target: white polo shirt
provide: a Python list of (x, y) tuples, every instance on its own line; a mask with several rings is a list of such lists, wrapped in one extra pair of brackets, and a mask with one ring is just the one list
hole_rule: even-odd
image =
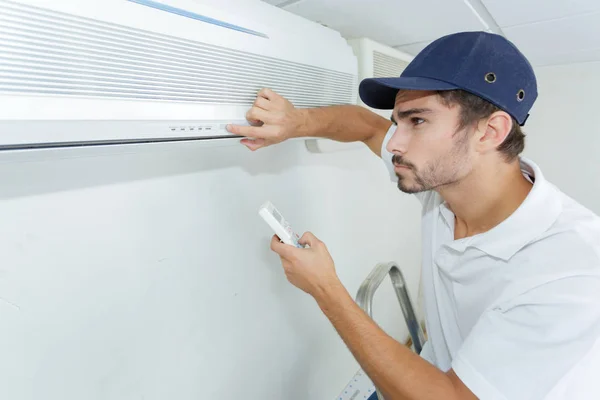
[[(420, 355), (445, 372), (452, 369), (477, 397), (483, 400), (600, 399), (600, 218), (567, 196), (546, 180), (537, 166), (529, 160), (521, 159), (522, 172), (535, 184), (526, 200), (509, 218), (488, 232), (454, 241), (454, 215), (437, 192), (426, 192), (417, 195), (422, 204), (422, 279), (426, 325), (429, 339)], [(393, 179), (397, 181), (389, 152), (385, 149), (394, 132), (393, 126), (385, 137), (381, 155)]]

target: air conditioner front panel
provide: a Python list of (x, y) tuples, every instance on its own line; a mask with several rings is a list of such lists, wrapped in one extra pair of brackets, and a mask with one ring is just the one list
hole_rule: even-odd
[[(311, 47), (291, 39), (285, 48), (277, 44), (286, 33), (247, 22), (261, 36), (233, 30), (157, 10), (126, 0), (106, 0), (102, 3), (88, 2), (30, 0), (17, 2), (0, 0), (0, 121), (106, 121), (111, 120), (146, 121), (177, 121), (187, 125), (194, 121), (208, 121), (221, 126), (221, 121), (243, 120), (245, 113), (254, 100), (259, 89), (269, 87), (286, 97), (298, 108), (355, 103), (356, 63), (348, 47), (348, 58), (339, 61), (327, 60), (328, 56), (316, 63)], [(131, 14), (127, 24), (117, 24), (107, 17), (110, 10), (123, 20), (123, 12), (138, 13), (155, 19), (144, 30), (131, 25), (140, 25), (139, 18)], [(39, 140), (54, 141), (58, 138), (31, 136), (20, 132), (17, 138), (5, 133), (8, 125), (3, 124), (1, 144), (22, 143)], [(200, 38), (200, 30), (208, 35), (216, 29), (222, 36), (218, 41), (213, 37)], [(86, 134), (80, 130), (60, 139), (83, 140), (77, 137)], [(170, 23), (177, 35), (162, 33)], [(90, 18), (87, 14), (101, 15), (102, 19)], [(334, 40), (329, 47), (340, 51)], [(246, 43), (247, 49), (240, 49), (240, 43)]]

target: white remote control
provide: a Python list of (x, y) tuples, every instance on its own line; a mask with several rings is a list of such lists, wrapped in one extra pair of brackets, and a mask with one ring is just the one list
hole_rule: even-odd
[(275, 232), (282, 242), (299, 248), (304, 248), (298, 243), (299, 237), (292, 229), (290, 225), (283, 217), (271, 202), (267, 201), (259, 208), (259, 214)]

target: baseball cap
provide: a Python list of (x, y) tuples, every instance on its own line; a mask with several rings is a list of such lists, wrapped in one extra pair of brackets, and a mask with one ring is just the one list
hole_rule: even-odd
[(398, 90), (424, 90), (431, 91), (460, 89), (469, 92), (490, 102), (511, 115), (520, 125), (524, 125), (529, 116), (529, 112), (538, 95), (536, 78), (530, 63), (514, 44), (502, 36), (486, 32), (461, 32), (448, 35), (435, 40), (419, 53), (406, 68), (399, 77), (381, 78), (371, 78), (363, 80), (359, 87), (359, 94), (363, 102), (370, 107), (378, 109), (393, 109)]

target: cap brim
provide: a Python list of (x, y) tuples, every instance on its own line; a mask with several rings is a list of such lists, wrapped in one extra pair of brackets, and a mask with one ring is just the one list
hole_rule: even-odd
[(362, 101), (370, 107), (377, 109), (393, 109), (396, 96), (399, 90), (421, 90), (425, 91), (446, 90), (451, 90), (458, 89), (458, 87), (443, 81), (429, 78), (417, 77), (395, 77), (391, 78), (369, 78), (362, 81), (359, 86), (359, 94)]

